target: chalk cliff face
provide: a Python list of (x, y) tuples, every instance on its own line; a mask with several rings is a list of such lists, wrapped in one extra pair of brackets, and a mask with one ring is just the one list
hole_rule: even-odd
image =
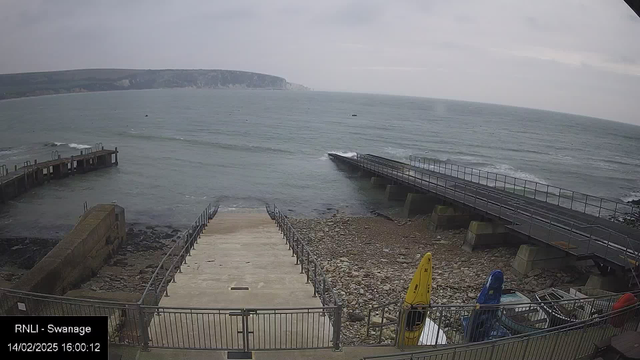
[(301, 85), (289, 83), (282, 77), (251, 72), (227, 70), (142, 70), (120, 69), (85, 69), (77, 70), (33, 73), (5, 74), (0, 76), (0, 100), (4, 99), (54, 94), (81, 92), (139, 89), (180, 88), (244, 89), (304, 90), (309, 89)]

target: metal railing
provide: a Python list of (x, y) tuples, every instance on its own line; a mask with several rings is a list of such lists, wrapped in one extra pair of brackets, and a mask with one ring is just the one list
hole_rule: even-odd
[(187, 308), (152, 306), (135, 303), (127, 303), (73, 298), (20, 291), (0, 288), (0, 315), (50, 315), (73, 316), (108, 316), (109, 342), (117, 344), (139, 346), (143, 349), (160, 348), (235, 350), (248, 352), (253, 350), (340, 349), (340, 326), (341, 306), (333, 306), (302, 308)]
[[(557, 220), (564, 222), (564, 230), (569, 229), (570, 232), (577, 232), (584, 236), (588, 232), (590, 238), (596, 237), (602, 240), (606, 238), (608, 243), (604, 258), (606, 259), (607, 250), (612, 238), (617, 239), (618, 250), (622, 249), (619, 245), (625, 248), (625, 254), (619, 256), (622, 258), (621, 265), (631, 273), (629, 280), (630, 286), (636, 286), (640, 287), (640, 281), (635, 273), (638, 266), (639, 253), (636, 250), (630, 237), (613, 230), (608, 229), (600, 224), (596, 224), (590, 219), (582, 219), (579, 221), (569, 218), (568, 215), (557, 214), (554, 210), (549, 211), (548, 209), (536, 210), (535, 206), (525, 206), (517, 199), (510, 199), (512, 203), (519, 205), (519, 209), (524, 209), (532, 214), (537, 213), (543, 219), (547, 218)], [(447, 166), (450, 170), (448, 172), (450, 176), (453, 176), (453, 166), (456, 166), (456, 174), (455, 178), (460, 179), (459, 166), (453, 164), (441, 163), (445, 166), (438, 167), (419, 161), (426, 158), (417, 158), (417, 165), (407, 165), (422, 173), (422, 169), (432, 168), (438, 169), (437, 173), (441, 173), (447, 176)], [(406, 164), (400, 162), (371, 155), (365, 156), (372, 158), (377, 162), (383, 162), (395, 169), (405, 169)], [(584, 211), (577, 211), (580, 213), (588, 214), (592, 216), (605, 217), (609, 219), (614, 218), (613, 214), (607, 217), (602, 211), (602, 207), (598, 208), (597, 214), (591, 214), (591, 212), (595, 213), (595, 210), (589, 212), (585, 202)], [(514, 183), (513, 192), (517, 193), (518, 179), (523, 183), (522, 192), (526, 195), (527, 185), (527, 180), (514, 178)], [(486, 177), (487, 181), (483, 184), (480, 170), (479, 169), (477, 181), (473, 181), (473, 170), (469, 175), (471, 182), (481, 185), (488, 185), (489, 176)], [(545, 201), (557, 205), (561, 205), (560, 199), (562, 191), (558, 191), (557, 204), (553, 202), (549, 201), (549, 189), (546, 189)], [(631, 205), (630, 212), (623, 213), (631, 216), (640, 217), (640, 212), (634, 213), (634, 207), (636, 210), (640, 208)], [(562, 245), (561, 247), (571, 248), (571, 238), (569, 238), (569, 244), (562, 239), (558, 242)], [(491, 194), (486, 192), (487, 188), (483, 189), (475, 187), (475, 191), (483, 192), (487, 195), (496, 195), (496, 193)], [(532, 193), (534, 200), (537, 196), (537, 185), (535, 185)], [(462, 178), (466, 180), (466, 169), (476, 170), (478, 169), (463, 168)], [(497, 190), (509, 192), (507, 187), (503, 185), (503, 190), (495, 186)], [(572, 194), (571, 200), (569, 208), (573, 207), (574, 202)], [(531, 226), (530, 222), (529, 232), (528, 236), (530, 236)], [(594, 229), (597, 229), (594, 237)], [(361, 158), (358, 153), (357, 158)], [(603, 204), (601, 199), (600, 205)], [(589, 247), (587, 244), (587, 252)]]
[[(295, 240), (290, 232), (287, 237), (294, 252), (307, 257), (298, 259), (303, 269), (307, 269), (307, 282), (314, 281), (314, 291), (324, 302), (333, 304), (320, 307), (298, 308), (192, 308), (156, 306), (163, 293), (168, 291), (168, 284), (183, 263), (209, 221), (216, 215), (218, 207), (209, 205), (201, 214), (190, 229), (184, 232), (162, 260), (145, 289), (141, 299), (136, 303), (128, 303), (80, 299), (0, 288), (0, 315), (100, 315), (109, 317), (109, 342), (126, 345), (139, 346), (144, 350), (152, 348), (209, 349), (248, 352), (254, 350), (335, 349), (341, 349), (340, 335), (342, 326), (342, 308), (321, 269), (309, 270), (310, 258), (311, 254), (303, 250), (300, 240)], [(274, 206), (275, 211), (270, 211), (270, 215), (280, 214), (280, 221), (286, 221)]]
[(175, 281), (175, 272), (181, 272), (181, 266), (187, 262), (187, 258), (197, 242), (197, 240), (207, 226), (209, 221), (214, 218), (217, 213), (219, 207), (209, 204), (202, 212), (190, 228), (184, 232), (164, 256), (152, 275), (138, 303), (148, 305), (158, 305), (163, 294), (168, 297), (168, 281)]
[(143, 306), (145, 313), (152, 319), (149, 325), (149, 347), (166, 348), (235, 350), (246, 352), (254, 350), (284, 350), (332, 348), (336, 350), (340, 349), (339, 338), (335, 334), (340, 332), (335, 323), (339, 310), (338, 306), (310, 308), (275, 308), (271, 309), (251, 308), (195, 308), (155, 307)]
[(324, 272), (321, 265), (312, 253), (306, 242), (301, 238), (282, 212), (273, 204), (273, 210), (268, 210), (273, 217), (289, 247), (292, 252), (292, 257), (296, 256), (296, 265), (300, 265), (300, 273), (305, 274), (307, 283), (312, 283), (314, 291), (314, 297), (319, 297), (323, 306), (337, 306), (342, 307), (341, 302), (337, 297), (329, 279)]
[(631, 239), (627, 236), (602, 227), (586, 226), (577, 220), (563, 217), (559, 215), (524, 205), (509, 195), (499, 191), (486, 192), (482, 189), (465, 182), (444, 177), (428, 170), (398, 162), (384, 162), (380, 160), (374, 160), (359, 154), (354, 158), (340, 157), (341, 160), (352, 163), (370, 172), (387, 177), (402, 185), (433, 193), (449, 201), (455, 201), (473, 209), (482, 214), (511, 222), (507, 226), (524, 235), (547, 243), (575, 255), (588, 257), (597, 256), (619, 266), (630, 268), (632, 263), (638, 264), (638, 253), (633, 248)]
[(0, 315), (45, 315), (90, 316), (108, 316), (109, 342), (119, 344), (140, 346), (144, 345), (143, 336), (145, 325), (142, 307), (138, 304), (133, 303), (129, 304), (117, 302), (73, 298), (6, 289), (0, 289)]
[[(537, 301), (513, 304), (509, 303), (488, 306), (472, 304), (434, 305), (403, 309), (400, 301), (391, 302), (370, 308), (367, 317), (367, 340), (371, 343), (393, 345), (403, 345), (397, 340), (403, 338), (404, 332), (397, 319), (406, 319), (410, 311), (429, 321), (425, 324), (426, 332), (433, 335), (424, 343), (417, 345), (439, 346), (475, 342), (485, 339), (512, 336), (517, 334), (562, 326), (568, 323), (598, 316), (610, 312), (614, 304), (624, 293), (541, 302)], [(393, 334), (393, 339), (385, 339), (382, 335), (384, 329), (390, 329), (387, 333)], [(482, 330), (477, 328), (478, 322), (473, 319), (484, 319)], [(640, 290), (631, 293), (636, 296), (640, 295)]]
[(624, 332), (637, 331), (640, 323), (640, 304), (618, 310), (589, 319), (572, 323), (552, 329), (547, 329), (506, 338), (426, 350), (384, 355), (364, 357), (364, 359), (427, 360), (445, 359), (450, 360), (475, 359), (479, 360), (508, 359), (535, 360), (574, 360), (595, 353), (598, 349), (596, 343)]
[(580, 212), (608, 219), (614, 218), (618, 215), (636, 214), (640, 216), (640, 206), (620, 202), (563, 188), (534, 181), (460, 165), (445, 162), (429, 158), (411, 155), (409, 159), (411, 165), (472, 182), (556, 205)]

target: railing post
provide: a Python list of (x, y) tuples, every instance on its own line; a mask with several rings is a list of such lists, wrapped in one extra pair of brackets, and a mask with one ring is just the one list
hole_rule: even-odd
[(601, 214), (602, 206), (603, 198), (600, 198), (600, 202), (598, 214), (598, 216), (599, 218)]
[(585, 201), (584, 205), (585, 204), (583, 213), (587, 213), (586, 212), (588, 201), (588, 195), (585, 195)]
[(334, 310), (333, 339), (333, 351), (341, 351), (340, 338), (341, 333), (342, 317), (342, 304), (338, 303)]
[(243, 352), (248, 353), (249, 353), (250, 349), (249, 348), (250, 344), (249, 343), (249, 334), (248, 317), (250, 316), (250, 312), (246, 309), (243, 308), (241, 311), (242, 321), (242, 336), (243, 348)]
[(320, 295), (321, 302), (324, 307), (325, 305), (324, 301), (325, 302), (326, 276), (325, 277), (323, 273), (322, 283), (322, 287)]
[(141, 332), (142, 340), (142, 350), (145, 351), (149, 351), (149, 338), (148, 329), (146, 325), (146, 321), (144, 313), (144, 309), (142, 308), (140, 304), (136, 304), (138, 314), (139, 322), (139, 327)]
[(397, 324), (396, 337), (396, 346), (401, 350), (403, 350), (405, 346), (405, 329), (407, 318), (408, 311), (412, 311), (409, 309), (407, 309), (403, 306), (401, 306), (399, 312)]
[(317, 264), (314, 260), (313, 280), (313, 297), (317, 297), (317, 288), (316, 290), (317, 282)]
[[(440, 313), (438, 321), (438, 329), (441, 329), (442, 324), (442, 320), (443, 312), (441, 308), (439, 312)], [(434, 346), (437, 348), (440, 336), (439, 337), (439, 332), (437, 332), (436, 337), (436, 341)]]
[(572, 190), (571, 195), (571, 202), (570, 207), (572, 211), (573, 209), (574, 193)]
[(307, 254), (306, 262), (307, 267), (306, 276), (306, 283), (309, 284), (310, 272), (310, 265), (309, 260), (310, 256), (310, 252), (308, 249)]
[(301, 267), (300, 271), (300, 275), (304, 273), (304, 243), (301, 243), (301, 245), (299, 253), (301, 253), (299, 257), (299, 262)]

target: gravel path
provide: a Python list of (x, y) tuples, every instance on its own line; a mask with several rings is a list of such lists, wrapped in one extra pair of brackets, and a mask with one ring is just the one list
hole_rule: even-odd
[[(536, 270), (528, 276), (521, 276), (509, 265), (517, 252), (517, 247), (506, 247), (475, 251), (470, 253), (460, 249), (467, 229), (434, 232), (427, 230), (427, 220), (401, 221), (392, 221), (378, 217), (346, 217), (335, 215), (328, 219), (288, 219), (306, 241), (322, 265), (338, 295), (344, 302), (343, 336), (345, 345), (370, 343), (371, 339), (366, 339), (366, 323), (364, 319), (370, 307), (403, 299), (408, 285), (421, 258), (427, 252), (431, 252), (433, 257), (433, 304), (460, 304), (473, 303), (492, 269), (501, 269), (505, 276), (505, 288), (512, 288), (528, 294), (551, 286), (565, 288), (571, 285), (583, 285), (586, 281), (589, 270), (575, 268)], [(397, 306), (392, 313), (397, 314)]]

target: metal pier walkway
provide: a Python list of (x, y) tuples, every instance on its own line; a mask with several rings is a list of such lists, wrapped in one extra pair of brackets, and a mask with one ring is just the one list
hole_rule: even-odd
[(350, 164), (358, 168), (421, 192), (434, 194), (448, 202), (468, 208), (489, 218), (503, 222), (510, 231), (550, 245), (583, 259), (592, 259), (601, 264), (617, 269), (632, 269), (638, 266), (638, 257), (640, 249), (640, 230), (611, 221), (611, 217), (640, 213), (638, 207), (535, 182), (419, 157), (411, 157), (409, 164), (368, 154), (358, 154), (354, 157), (347, 157), (335, 154), (328, 154), (331, 159)]
[(113, 150), (104, 149), (101, 144), (96, 144), (96, 148), (89, 148), (81, 150), (79, 155), (71, 156), (67, 158), (62, 158), (57, 151), (53, 151), (51, 155), (51, 160), (40, 162), (36, 160), (32, 163), (26, 160), (20, 168), (16, 164), (13, 172), (9, 172), (9, 168), (4, 165), (0, 165), (0, 203), (6, 202), (28, 191), (32, 188), (43, 184), (53, 179), (59, 179), (74, 175), (77, 173), (83, 173), (99, 169), (118, 165), (118, 152), (117, 147)]

